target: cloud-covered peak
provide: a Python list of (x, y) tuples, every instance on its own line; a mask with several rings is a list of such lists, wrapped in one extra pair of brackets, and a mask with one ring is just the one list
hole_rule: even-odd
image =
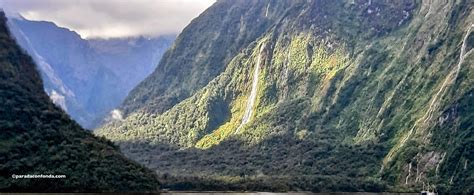
[(60, 0), (0, 0), (0, 6), (10, 13), (19, 13), (26, 18), (30, 20), (42, 20), (55, 22), (57, 25), (69, 28), (77, 32), (84, 38), (109, 38), (139, 36), (153, 36), (179, 33), (192, 19), (196, 17), (216, 0), (136, 0), (132, 1), (116, 0), (72, 0), (68, 1)]

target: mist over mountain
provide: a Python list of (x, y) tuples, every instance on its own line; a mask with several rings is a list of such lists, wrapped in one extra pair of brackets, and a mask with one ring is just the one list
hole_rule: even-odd
[(473, 32), (474, 17), (472, 1), (420, 1), (352, 0), (342, 1), (220, 0), (191, 22), (177, 38), (173, 46), (165, 54), (154, 72), (129, 93), (119, 110), (123, 112), (123, 119), (113, 121), (96, 130), (96, 134), (104, 136), (120, 145), (125, 154), (159, 173), (164, 187), (179, 190), (336, 191), (400, 191), (415, 192), (425, 187), (442, 192), (474, 192), (474, 185), (474, 114)]
[(83, 39), (76, 33), (65, 28), (58, 27), (54, 23), (42, 21), (30, 21), (23, 18), (16, 17), (9, 20), (9, 26), (21, 46), (34, 58), (38, 65), (45, 84), (45, 90), (56, 104), (60, 105), (67, 113), (84, 127), (93, 128), (97, 125), (108, 115), (110, 111), (121, 103), (130, 90), (134, 87), (154, 70), (162, 55), (174, 39), (174, 35), (164, 36), (153, 38), (138, 37), (105, 39), (93, 39), (87, 40)]

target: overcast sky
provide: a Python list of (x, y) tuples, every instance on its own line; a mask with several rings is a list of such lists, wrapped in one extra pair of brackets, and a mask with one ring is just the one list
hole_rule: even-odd
[(6, 11), (13, 13), (17, 12), (26, 18), (32, 20), (38, 20), (51, 21), (62, 27), (66, 27), (75, 31), (80, 34), (83, 38), (94, 38), (99, 37), (103, 38), (136, 36), (140, 35), (149, 36), (153, 36), (165, 34), (174, 34), (178, 33), (194, 18), (215, 2), (215, 0), (0, 0), (0, 7)]

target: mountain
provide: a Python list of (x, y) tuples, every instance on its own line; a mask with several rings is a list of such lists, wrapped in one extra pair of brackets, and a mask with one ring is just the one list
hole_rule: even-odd
[[(141, 191), (154, 191), (158, 189), (158, 182), (155, 175), (151, 171), (136, 163), (124, 157), (111, 142), (93, 135), (83, 129), (58, 107), (54, 105), (43, 89), (43, 84), (32, 58), (25, 54), (23, 50), (16, 44), (6, 26), (6, 18), (2, 12), (0, 16), (0, 192), (62, 192)], [(14, 179), (12, 175), (27, 175), (25, 174), (66, 175), (66, 179)]]
[[(266, 30), (277, 18), (272, 16), (266, 17), (260, 14), (262, 9), (262, 4), (255, 1), (238, 1), (236, 2), (221, 2), (211, 7), (205, 12), (191, 22), (183, 31), (177, 39), (171, 49), (166, 52), (155, 71), (135, 88), (127, 97), (121, 108), (125, 115), (140, 110), (146, 110), (151, 113), (162, 113), (181, 101), (187, 98), (206, 85), (214, 78), (224, 71), (225, 68), (232, 58), (248, 45), (263, 34)], [(281, 6), (286, 6), (287, 2), (283, 2)], [(215, 18), (220, 18), (218, 23)]]
[(124, 113), (123, 120), (116, 120), (98, 129), (96, 133), (118, 143), (125, 154), (159, 173), (164, 188), (193, 190), (322, 191), (399, 191), (418, 192), (429, 187), (439, 192), (474, 192), (474, 76), (472, 49), (474, 45), (474, 17), (472, 1), (423, 1), (349, 0), (345, 1), (303, 0), (291, 1), (269, 0), (219, 0), (186, 27), (163, 57), (155, 71), (132, 91), (119, 109)]
[(52, 22), (38, 21), (31, 21), (17, 17), (10, 20), (9, 26), (19, 43), (34, 59), (39, 66), (42, 77), (45, 82), (45, 90), (57, 105), (59, 105), (85, 128), (94, 128), (111, 111), (121, 103), (131, 89), (152, 72), (164, 52), (170, 45), (174, 38), (172, 35), (153, 38), (136, 37), (128, 38), (94, 39), (87, 40), (83, 39), (75, 32), (58, 26)]
[(163, 36), (155, 38), (136, 37), (126, 38), (94, 39), (86, 40), (89, 44), (100, 57), (101, 63), (120, 77), (120, 86), (124, 88), (125, 93), (120, 95), (122, 100), (128, 92), (146, 77), (153, 72), (166, 49), (170, 46), (176, 35), (170, 35), (168, 36)]

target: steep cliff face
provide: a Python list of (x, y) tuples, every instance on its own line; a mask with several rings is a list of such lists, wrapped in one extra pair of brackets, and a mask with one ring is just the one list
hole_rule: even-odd
[[(162, 113), (178, 103), (194, 94), (194, 93), (208, 84), (210, 80), (222, 73), (227, 65), (234, 56), (257, 38), (261, 36), (274, 21), (279, 16), (269, 11), (266, 15), (261, 13), (266, 13), (268, 3), (262, 1), (252, 0), (250, 1), (219, 1), (205, 12), (191, 22), (183, 31), (177, 39), (171, 49), (165, 53), (156, 70), (149, 77), (133, 90), (122, 105), (122, 109), (126, 115), (133, 112), (144, 110), (151, 113)], [(283, 2), (276, 6), (272, 7), (274, 12), (283, 11), (292, 2)]]
[(38, 65), (40, 72), (45, 83), (45, 90), (56, 104), (61, 106), (68, 114), (86, 128), (94, 128), (110, 111), (121, 103), (131, 89), (139, 83), (153, 71), (162, 55), (174, 39), (174, 35), (151, 38), (136, 37), (117, 39), (100, 39), (84, 40), (75, 32), (65, 28), (58, 27), (54, 23), (41, 21), (31, 21), (21, 18), (16, 18), (9, 21), (9, 26), (18, 42), (33, 58)]
[[(89, 192), (112, 191), (154, 191), (158, 189), (158, 182), (155, 175), (151, 171), (124, 157), (113, 144), (104, 139), (96, 137), (83, 129), (59, 108), (53, 104), (43, 89), (41, 77), (37, 70), (32, 58), (25, 54), (12, 37), (6, 26), (6, 19), (2, 11), (0, 17), (0, 191), (5, 192)], [(67, 178), (55, 179), (16, 179), (11, 176), (16, 175), (65, 175)]]
[[(230, 58), (219, 63), (210, 60), (186, 65), (180, 61), (162, 60), (160, 67), (175, 68), (177, 75), (167, 72), (175, 79), (170, 83), (155, 73), (133, 91), (123, 107), (128, 111), (125, 119), (104, 126), (96, 132), (120, 143), (126, 154), (152, 168), (172, 176), (183, 177), (179, 172), (185, 170), (192, 175), (238, 188), (300, 189), (318, 191), (340, 190), (344, 191), (375, 190), (417, 191), (424, 185), (441, 190), (473, 192), (472, 133), (473, 71), (471, 51), (474, 27), (473, 3), (468, 1), (334, 1), (270, 1), (257, 1), (261, 8), (254, 12), (242, 11), (237, 14), (245, 16), (251, 13), (261, 18), (269, 18), (267, 25), (258, 25), (261, 20), (252, 20), (253, 28), (262, 33), (242, 45), (242, 49), (234, 53), (230, 50), (224, 53)], [(196, 26), (189, 25), (167, 55), (190, 51), (176, 48), (187, 45), (198, 46), (215, 44), (220, 49), (228, 45), (213, 40), (202, 43), (194, 41), (210, 39), (213, 30), (196, 33)], [(221, 14), (220, 18), (233, 12), (228, 7), (240, 5), (241, 1), (219, 1), (193, 22), (212, 23), (216, 26), (228, 24), (226, 20), (210, 20), (206, 15)], [(158, 108), (149, 105), (163, 105), (159, 97), (173, 97), (185, 88), (187, 97)], [(152, 92), (164, 82), (178, 88), (173, 91), (157, 90), (161, 95)], [(212, 58), (213, 54), (187, 57), (188, 61)], [(212, 67), (223, 71), (214, 75), (199, 71)], [(190, 31), (200, 38), (184, 41), (182, 37), (189, 36)], [(182, 186), (170, 179), (168, 185), (178, 188)], [(206, 85), (200, 89), (198, 83), (207, 81)], [(232, 40), (245, 33), (233, 35)]]

